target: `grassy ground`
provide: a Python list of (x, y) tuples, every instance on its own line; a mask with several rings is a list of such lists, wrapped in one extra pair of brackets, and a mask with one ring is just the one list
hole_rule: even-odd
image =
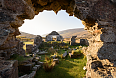
[(38, 70), (36, 75), (35, 78), (83, 78), (85, 75), (85, 70), (84, 72), (83, 68), (86, 64), (86, 58), (85, 60), (84, 56), (82, 56), (76, 59), (70, 59), (69, 55), (67, 58), (63, 59), (59, 59), (60, 63), (59, 61), (59, 64), (56, 65), (51, 72), (45, 72), (43, 68), (42, 68), (39, 70)]
[[(42, 66), (40, 69), (41, 70), (38, 70), (35, 77), (33, 78), (83, 78), (85, 75), (86, 71), (83, 70), (83, 68), (86, 64), (86, 57), (85, 59), (84, 55), (82, 55), (75, 59), (71, 59), (68, 55), (65, 59), (61, 59), (63, 58), (59, 57), (59, 64), (56, 64), (52, 71), (50, 72), (45, 72)], [(61, 46), (61, 42), (57, 42), (53, 41), (52, 42), (48, 42), (44, 44), (43, 43), (41, 47), (40, 45), (40, 50), (46, 50), (50, 48), (52, 45), (56, 50), (59, 46), (61, 49), (57, 51), (58, 55), (60, 56), (66, 51), (68, 51), (68, 49), (62, 49)], [(41, 60), (39, 60), (45, 62), (45, 56), (49, 57), (52, 55), (50, 54), (46, 55), (41, 55)], [(65, 47), (68, 46), (73, 49), (77, 47), (78, 46), (71, 46), (67, 44), (70, 42), (64, 42), (66, 43)], [(24, 45), (28, 44), (33, 44), (33, 42), (23, 42), (26, 44)], [(26, 48), (26, 47), (25, 45), (24, 48), (25, 50)], [(60, 44), (60, 46), (58, 45)]]
[[(84, 55), (80, 56), (79, 56), (75, 59), (71, 59), (68, 55), (67, 57), (63, 59), (60, 57), (59, 58), (59, 64), (56, 64), (52, 71), (48, 72), (45, 72), (42, 66), (40, 69), (39, 71), (38, 69), (36, 76), (33, 78), (83, 78), (85, 75), (86, 71), (83, 70), (83, 68), (86, 64), (86, 57), (85, 59)], [(59, 49), (61, 50), (57, 51), (58, 55), (60, 56), (66, 51), (68, 50), (64, 49)], [(50, 57), (50, 55), (41, 55), (41, 61), (45, 61), (45, 56)], [(78, 46), (76, 46), (71, 46), (71, 48), (74, 48)]]
[(32, 57), (25, 57), (17, 54), (13, 54), (15, 55), (12, 55), (10, 59), (13, 60), (18, 60), (20, 62), (30, 59)]

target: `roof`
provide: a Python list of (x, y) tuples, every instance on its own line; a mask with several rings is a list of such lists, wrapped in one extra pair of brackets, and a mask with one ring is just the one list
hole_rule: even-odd
[(60, 35), (55, 31), (53, 31), (49, 34), (47, 35)]

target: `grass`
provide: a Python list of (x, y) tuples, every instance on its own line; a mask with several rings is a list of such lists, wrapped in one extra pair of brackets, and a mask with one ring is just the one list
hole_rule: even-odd
[[(79, 45), (77, 46), (71, 46), (67, 43), (69, 42), (64, 42), (66, 43), (63, 47), (62, 49), (61, 47), (62, 45), (60, 41), (58, 42), (53, 41), (51, 42), (47, 42), (43, 44), (40, 46), (40, 50), (45, 50), (49, 51), (48, 50), (52, 45), (54, 48), (55, 49), (60, 49), (56, 52), (59, 54), (57, 54), (59, 57), (59, 64), (56, 64), (54, 68), (49, 72), (46, 72), (42, 66), (40, 69), (41, 70), (38, 70), (34, 78), (83, 78), (85, 75), (86, 71), (83, 70), (83, 68), (86, 64), (86, 57), (85, 59), (84, 55), (82, 55), (75, 59), (71, 59), (68, 55), (67, 57), (63, 59), (61, 58), (62, 54), (66, 51), (68, 52), (68, 48), (65, 46), (68, 46), (72, 49), (78, 47), (79, 47)], [(51, 54), (53, 54), (52, 52), (47, 55), (41, 55), (41, 60), (39, 61), (46, 62), (45, 58), (46, 56), (50, 58)], [(23, 61), (27, 59), (22, 57), (23, 56), (17, 56), (19, 57), (14, 58), (19, 61)], [(27, 44), (33, 44), (33, 42), (24, 42), (25, 46)], [(22, 47), (25, 49), (26, 49), (26, 46)]]
[(72, 54), (74, 55), (78, 55), (82, 54), (81, 50), (77, 49), (78, 50), (72, 50)]
[(54, 67), (52, 71), (50, 72), (45, 72), (42, 67), (39, 71), (38, 70), (36, 76), (33, 78), (83, 78), (85, 76), (85, 72), (87, 72), (83, 70), (83, 68), (86, 64), (86, 58), (85, 60), (84, 56), (82, 56), (76, 59), (70, 59), (69, 55), (66, 59), (59, 59), (60, 63)]
[(15, 55), (12, 55), (10, 59), (13, 60), (18, 60), (19, 63), (27, 60), (31, 58), (32, 57), (25, 57), (17, 54), (13, 54)]
[[(61, 55), (62, 57), (62, 55), (66, 50), (68, 53), (68, 49), (61, 49), (57, 51), (58, 55), (57, 53), (58, 57), (59, 55), (59, 64), (56, 64), (54, 68), (53, 67), (52, 71), (48, 72), (45, 72), (44, 68), (43, 70), (43, 67), (38, 70), (35, 77), (33, 78), (83, 78), (85, 75), (86, 71), (83, 70), (83, 68), (86, 64), (86, 59), (84, 55), (79, 56), (75, 59), (72, 59), (68, 56), (65, 58), (64, 59), (60, 58)], [(46, 56), (50, 58), (51, 55), (50, 54), (48, 55), (41, 55), (41, 61), (46, 62), (45, 59)], [(70, 48), (75, 48), (80, 46), (70, 46)], [(44, 47), (46, 47), (45, 45)], [(77, 52), (79, 52), (78, 50)]]

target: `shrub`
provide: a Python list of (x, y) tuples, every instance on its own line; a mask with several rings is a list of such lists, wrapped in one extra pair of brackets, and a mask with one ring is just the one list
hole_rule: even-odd
[(54, 66), (53, 65), (48, 63), (44, 63), (43, 67), (46, 72), (48, 72), (52, 70)]
[(45, 61), (49, 61), (50, 60), (49, 57), (48, 58), (45, 54)]
[(44, 63), (43, 67), (46, 72), (47, 72), (51, 71), (54, 67), (55, 66), (55, 62), (53, 62), (53, 59), (48, 58), (50, 57), (45, 56), (46, 63)]

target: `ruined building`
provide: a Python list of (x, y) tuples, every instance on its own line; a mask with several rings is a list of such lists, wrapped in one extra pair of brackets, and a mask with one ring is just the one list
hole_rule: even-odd
[(72, 36), (70, 39), (70, 45), (75, 45), (76, 44), (75, 39), (77, 36)]
[[(114, 0), (0, 0), (0, 51), (1, 49), (0, 54), (2, 53), (6, 53), (8, 54), (13, 51), (7, 52), (9, 51), (5, 52), (4, 50), (9, 49), (9, 50), (16, 47), (18, 43), (15, 36), (20, 34), (18, 27), (22, 26), (22, 23), (23, 25), (25, 19), (33, 19), (35, 15), (39, 14), (39, 12), (41, 12), (44, 10), (52, 10), (57, 14), (58, 11), (62, 9), (62, 10), (66, 10), (66, 12), (70, 15), (68, 16), (73, 16), (73, 15), (79, 19), (83, 21), (81, 22), (85, 25), (85, 29), (89, 32), (93, 34), (93, 38), (89, 41), (89, 47), (85, 48), (84, 50), (84, 54), (86, 54), (87, 58), (87, 62), (86, 69), (87, 67), (86, 77), (89, 78), (116, 78), (116, 14), (116, 1)], [(17, 69), (17, 63), (15, 63), (12, 65), (10, 65), (14, 62), (9, 62), (11, 63), (4, 65), (6, 66), (5, 69), (9, 65), (13, 67), (8, 67), (13, 69), (9, 69), (9, 75), (7, 75), (7, 78), (19, 78), (15, 75), (17, 75), (17, 73), (15, 73), (14, 69)], [(3, 78), (5, 75), (6, 70), (2, 67), (1, 69), (1, 67), (3, 63), (0, 63), (0, 72), (2, 75), (0, 74), (0, 78)]]
[(53, 36), (57, 37), (56, 38), (56, 41), (60, 41), (64, 38), (55, 31), (52, 31), (51, 33), (46, 36), (46, 41), (53, 41)]

